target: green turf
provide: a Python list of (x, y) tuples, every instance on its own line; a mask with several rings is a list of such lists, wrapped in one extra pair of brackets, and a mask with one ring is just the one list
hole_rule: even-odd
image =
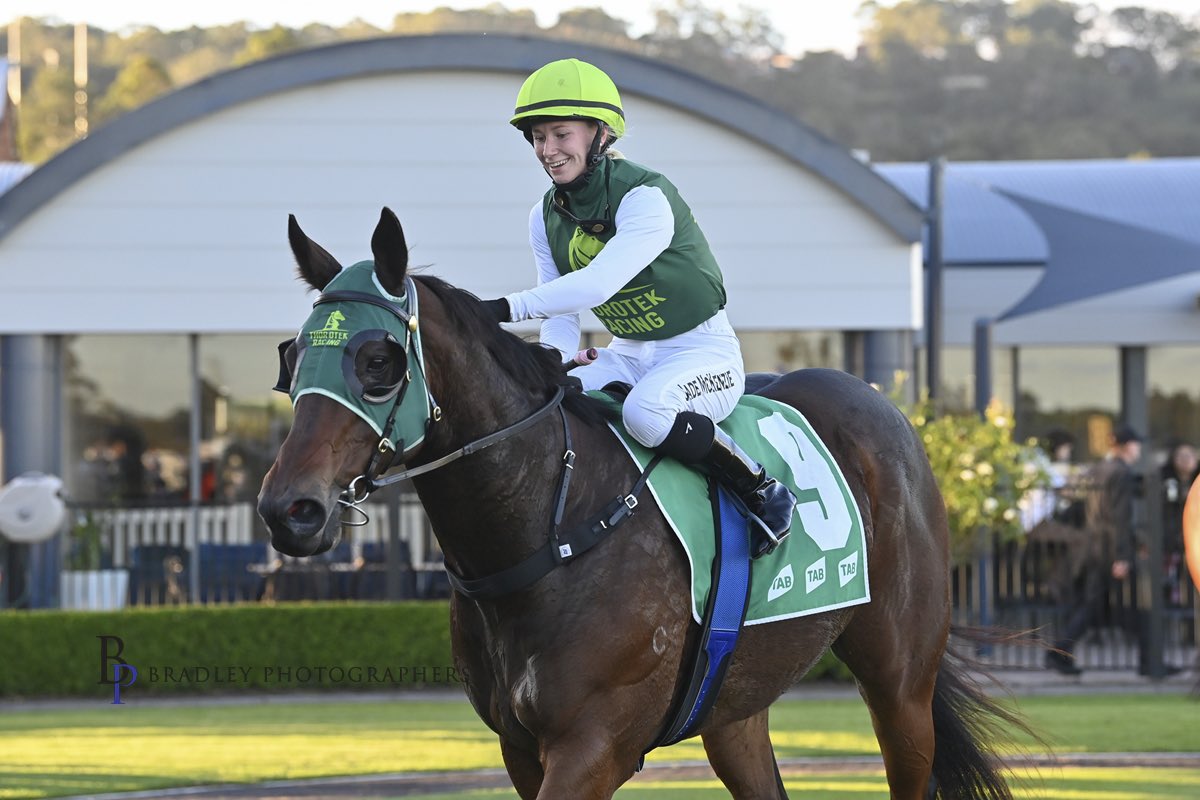
[[(290, 703), (273, 701), (246, 705), (113, 706), (103, 703), (76, 710), (0, 711), (0, 798), (46, 797), (221, 782), (246, 782), (385, 772), (476, 769), (501, 766), (496, 739), (464, 701), (432, 702), (377, 701)], [(1041, 697), (1023, 698), (1018, 706), (1058, 752), (1200, 752), (1200, 704), (1181, 694)], [(779, 757), (870, 755), (879, 753), (864, 705), (857, 699), (784, 701), (772, 708), (773, 737)], [(1071, 780), (1059, 787), (1055, 773), (1045, 773), (1046, 787), (1061, 794), (1031, 796), (1083, 798), (1200, 797), (1200, 768), (1191, 774), (1171, 770), (1115, 771), (1112, 776), (1139, 774), (1137, 781), (1107, 780), (1094, 770), (1066, 771)], [(878, 773), (853, 776), (798, 777), (794, 794), (807, 797), (870, 797), (884, 785)], [(627, 788), (621, 798), (708, 797), (715, 784), (698, 783), (694, 786)], [(703, 760), (698, 739), (652, 754), (650, 761)], [(1107, 786), (1102, 795), (1091, 785)], [(1172, 795), (1171, 784), (1184, 787)], [(458, 797), (488, 797), (478, 793)]]

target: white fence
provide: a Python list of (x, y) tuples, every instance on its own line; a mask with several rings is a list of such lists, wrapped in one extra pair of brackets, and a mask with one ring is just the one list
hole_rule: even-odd
[[(135, 604), (243, 601), (275, 597), (276, 577), (285, 578), (288, 573), (363, 570), (378, 573), (389, 565), (425, 574), (442, 572), (440, 553), (425, 513), (414, 497), (403, 497), (398, 504), (400, 551), (391, 553), (392, 508), (382, 503), (365, 505), (366, 525), (343, 527), (343, 546), (314, 560), (285, 557), (270, 548), (253, 504), (243, 503), (222, 506), (76, 509), (99, 538), (87, 569), (65, 569), (60, 576), (60, 604), (65, 608), (123, 608), (128, 597)], [(64, 540), (64, 565), (79, 568), (79, 541)], [(380, 599), (377, 581), (371, 584), (371, 596), (359, 599)]]

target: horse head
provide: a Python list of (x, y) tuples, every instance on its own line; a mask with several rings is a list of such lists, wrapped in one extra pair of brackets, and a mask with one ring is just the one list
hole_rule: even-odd
[[(289, 216), (289, 240), (301, 280), (321, 294), (296, 338), (280, 346), (281, 378), (277, 389), (289, 393), (295, 404), (294, 423), (262, 485), (258, 508), (271, 533), (274, 548), (288, 555), (308, 557), (334, 547), (340, 535), (340, 499), (355, 479), (377, 463), (364, 454), (387, 455), (386, 448), (409, 449), (419, 437), (406, 433), (406, 442), (395, 431), (397, 414), (414, 383), (411, 364), (415, 300), (412, 284), (407, 279), (408, 257), (403, 231), (395, 214), (385, 207), (371, 239), (374, 262), (361, 262), (345, 269), (334, 257), (305, 234), (293, 216)], [(413, 396), (419, 408), (427, 398), (422, 375)], [(393, 430), (383, 430), (390, 420)]]

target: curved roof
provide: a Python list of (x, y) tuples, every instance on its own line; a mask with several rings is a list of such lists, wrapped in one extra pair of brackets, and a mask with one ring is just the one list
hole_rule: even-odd
[(375, 73), (433, 70), (470, 70), (528, 72), (554, 59), (575, 57), (601, 64), (623, 90), (672, 106), (733, 130), (805, 167), (844, 192), (904, 240), (915, 243), (921, 236), (922, 214), (905, 196), (838, 145), (783, 112), (753, 98), (677, 68), (631, 54), (565, 41), (509, 35), (448, 34), (360, 40), (286, 54), (207, 78), (174, 92), (123, 116), (50, 160), (0, 199), (0, 239), (59, 192), (111, 160), (154, 137), (222, 109), (269, 94), (319, 83)]

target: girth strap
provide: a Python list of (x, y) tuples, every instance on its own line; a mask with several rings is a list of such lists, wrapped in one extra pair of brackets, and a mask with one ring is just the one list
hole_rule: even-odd
[(454, 590), (473, 600), (495, 599), (531, 586), (560, 565), (580, 556), (597, 545), (615, 528), (631, 516), (638, 504), (637, 498), (648, 482), (650, 473), (660, 463), (662, 456), (656, 454), (627, 494), (616, 498), (596, 515), (564, 532), (557, 530), (565, 503), (570, 472), (573, 468), (574, 454), (571, 450), (568, 427), (567, 440), (567, 451), (564, 455), (564, 472), (556, 505), (555, 521), (548, 540), (535, 552), (514, 566), (478, 579), (468, 579), (459, 575), (447, 565), (446, 570), (449, 583)]

